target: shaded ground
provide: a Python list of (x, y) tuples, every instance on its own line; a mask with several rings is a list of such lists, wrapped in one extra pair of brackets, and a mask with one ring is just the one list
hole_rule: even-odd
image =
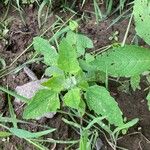
[[(141, 82), (141, 90), (136, 90), (134, 93), (130, 88), (130, 92), (127, 94), (123, 92), (117, 91), (118, 84), (114, 82), (110, 82), (110, 89), (111, 93), (116, 99), (125, 117), (127, 117), (129, 120), (135, 118), (139, 118), (140, 122), (135, 126), (129, 130), (128, 134), (122, 137), (118, 141), (118, 145), (127, 149), (132, 150), (150, 150), (150, 142), (147, 140), (150, 140), (150, 115), (145, 98), (147, 93), (143, 91), (147, 86), (143, 79)], [(36, 10), (34, 7), (30, 7), (26, 9), (26, 26), (20, 21), (20, 17), (16, 15), (16, 11), (11, 15), (15, 17), (14, 18), (10, 26), (9, 35), (7, 39), (9, 43), (8, 45), (3, 44), (0, 40), (0, 56), (6, 60), (7, 64), (10, 64), (14, 58), (24, 50), (31, 42), (33, 37), (39, 34), (38, 26), (37, 21)], [(123, 20), (112, 26), (108, 28), (111, 22), (112, 18), (108, 18), (107, 20), (103, 21), (97, 26), (96, 22), (94, 18), (86, 22), (82, 22), (80, 29), (81, 32), (87, 34), (94, 42), (96, 50), (101, 47), (106, 46), (114, 42), (109, 40), (109, 38), (115, 31), (119, 31), (118, 40), (122, 42), (128, 23), (128, 19)], [(33, 120), (34, 125), (20, 125), (21, 128), (25, 128), (31, 131), (38, 131), (42, 128), (36, 126), (36, 124), (47, 125), (54, 127), (58, 129), (58, 131), (49, 136), (59, 140), (66, 140), (70, 138), (73, 139), (78, 139), (78, 137), (71, 128), (66, 125), (61, 121), (62, 115), (57, 114), (53, 119), (43, 119), (37, 122)], [(28, 82), (29, 79), (24, 72), (20, 71), (20, 72), (14, 75), (9, 75), (1, 79), (0, 80), (0, 85), (8, 85), (12, 90), (18, 85), (22, 85)], [(15, 150), (15, 146), (19, 149), (25, 149), (30, 150), (35, 149), (26, 142), (15, 137), (9, 138), (9, 142), (0, 140), (0, 149), (5, 150)], [(0, 102), (0, 113), (3, 113), (4, 115), (8, 115), (8, 106), (6, 101), (6, 97), (4, 93), (0, 92), (1, 101)], [(43, 65), (39, 64), (34, 64), (29, 66), (38, 76), (42, 75), (43, 71)], [(25, 54), (21, 56), (18, 60), (15, 65), (16, 66), (25, 62), (30, 56), (31, 50)], [(131, 43), (135, 35), (134, 26), (132, 23), (127, 39), (127, 43)], [(111, 149), (105, 141), (104, 142), (103, 150), (109, 150)], [(59, 150), (64, 149), (64, 146), (59, 145), (55, 148)], [(50, 150), (54, 145), (49, 145)], [(142, 40), (140, 44), (144, 44)], [(20, 114), (17, 115), (20, 116)]]

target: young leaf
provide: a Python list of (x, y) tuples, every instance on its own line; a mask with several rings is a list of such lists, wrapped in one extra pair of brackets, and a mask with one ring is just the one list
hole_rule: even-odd
[(95, 60), (91, 62), (92, 66), (99, 70), (105, 72), (107, 71), (108, 75), (116, 77), (129, 77), (137, 75), (139, 75), (145, 71), (149, 70), (150, 68), (150, 50), (145, 48), (143, 48), (133, 45), (126, 45), (123, 47), (115, 47), (97, 56)]
[(77, 29), (79, 25), (78, 24), (76, 21), (72, 20), (70, 21), (69, 22), (69, 28), (73, 31)]
[(61, 75), (59, 76), (54, 76), (45, 82), (42, 83), (43, 86), (47, 87), (51, 90), (58, 92), (59, 92), (64, 89), (64, 87), (65, 77)]
[(39, 90), (31, 100), (27, 106), (26, 106), (23, 114), (23, 118), (26, 119), (34, 119), (38, 117), (40, 117), (47, 113), (51, 112), (55, 112), (60, 108), (60, 104), (58, 94), (56, 92), (46, 89), (41, 89), (43, 90)]
[(51, 66), (51, 65), (55, 65), (57, 64), (58, 54), (54, 48), (50, 45), (48, 41), (40, 37), (35, 37), (33, 40), (33, 44), (34, 48), (37, 52), (42, 54), (43, 56), (44, 54), (44, 60), (45, 64)]
[(134, 3), (134, 7), (133, 11), (136, 27), (137, 28), (135, 28), (138, 35), (142, 38), (143, 38), (146, 43), (150, 45), (150, 23), (149, 25), (150, 17), (150, 1), (148, 0), (135, 0)]
[(76, 73), (80, 70), (79, 63), (78, 63), (76, 51), (74, 47), (64, 38), (61, 42), (59, 46), (59, 52), (58, 65), (62, 70), (71, 74), (75, 74)]
[(95, 85), (88, 88), (86, 94), (86, 101), (89, 108), (99, 115), (106, 116), (106, 118), (109, 122), (110, 124), (114, 124), (115, 126), (119, 126), (123, 124), (122, 112), (118, 106), (117, 102), (115, 101), (113, 97), (112, 98), (106, 88), (105, 88), (101, 86)]
[(77, 48), (78, 56), (84, 55), (86, 47), (87, 48), (93, 48), (94, 47), (93, 44), (92, 40), (86, 36), (82, 35), (83, 34), (78, 34), (77, 39)]
[(72, 88), (76, 86), (77, 82), (75, 76), (70, 76), (72, 77), (68, 77), (65, 81), (64, 88), (67, 89), (67, 90)]
[(88, 130), (87, 130), (83, 131), (83, 132), (80, 138), (79, 150), (91, 150), (91, 143), (89, 142), (88, 135)]
[(85, 113), (86, 105), (84, 101), (81, 99), (78, 110), (79, 113), (82, 117)]
[(8, 136), (13, 135), (9, 132), (4, 131), (0, 131), (0, 138), (10, 137)]
[(78, 57), (81, 57), (79, 56), (84, 55), (86, 47), (87, 48), (93, 48), (94, 47), (93, 44), (92, 40), (86, 36), (82, 35), (83, 34), (78, 34), (71, 31), (67, 33), (66, 38), (70, 43), (73, 47), (75, 44), (76, 48)]
[(115, 133), (121, 131), (119, 130), (128, 129), (136, 124), (138, 124), (136, 123), (140, 120), (137, 118), (134, 119), (126, 123), (121, 126), (117, 127), (113, 132), (114, 135)]
[(20, 138), (27, 138), (28, 139), (33, 138), (37, 138), (50, 133), (56, 130), (57, 129), (51, 129), (39, 132), (33, 133), (22, 129), (14, 128), (10, 128), (9, 131), (14, 135), (15, 135)]
[(89, 63), (95, 60), (94, 56), (89, 53), (86, 53), (85, 55), (85, 59), (87, 63)]
[(140, 82), (140, 75), (135, 75), (137, 76), (132, 76), (130, 80), (131, 86), (134, 91), (137, 89), (140, 89), (140, 84), (139, 86)]
[(76, 76), (77, 84), (78, 87), (85, 91), (89, 86), (87, 81), (86, 74), (82, 71), (80, 70)]
[(150, 92), (149, 92), (146, 98), (147, 100), (148, 108), (150, 112)]
[(53, 76), (57, 76), (64, 75), (64, 72), (59, 68), (55, 66), (50, 66), (52, 67), (48, 67), (45, 71), (45, 75), (49, 77)]
[(80, 89), (76, 87), (77, 88), (73, 88), (66, 93), (64, 97), (64, 103), (68, 106), (72, 108), (78, 109), (79, 107), (79, 105), (81, 101)]

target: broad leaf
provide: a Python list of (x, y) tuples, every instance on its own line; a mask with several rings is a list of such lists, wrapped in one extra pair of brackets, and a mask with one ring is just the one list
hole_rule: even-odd
[(74, 88), (70, 90), (65, 94), (64, 99), (64, 103), (68, 106), (72, 108), (78, 109), (79, 107), (80, 102), (81, 100), (80, 89), (76, 87), (77, 88)]
[(140, 89), (140, 84), (139, 86), (140, 82), (140, 75), (136, 75), (136, 76), (131, 77), (130, 81), (132, 89), (135, 91), (136, 89)]
[(133, 12), (136, 26), (136, 28), (135, 28), (138, 35), (145, 40), (146, 43), (150, 45), (150, 1), (148, 0), (135, 0), (134, 3), (134, 8)]
[(31, 100), (27, 106), (26, 106), (23, 114), (23, 118), (28, 119), (34, 119), (38, 117), (40, 117), (47, 113), (51, 112), (55, 112), (60, 108), (60, 104), (58, 94), (56, 92), (46, 89), (42, 89), (44, 90), (39, 90)]
[(27, 138), (28, 139), (33, 138), (37, 138), (50, 133), (56, 130), (57, 129), (51, 129), (39, 132), (33, 133), (22, 129), (14, 128), (10, 128), (9, 131), (14, 135), (15, 135), (20, 138)]
[(42, 83), (43, 86), (47, 87), (51, 90), (58, 92), (59, 92), (64, 89), (65, 79), (65, 77), (61, 75), (59, 76), (54, 76), (45, 82)]
[(110, 124), (115, 124), (113, 125), (118, 126), (123, 125), (123, 122), (122, 113), (118, 106), (117, 102), (115, 101), (113, 97), (111, 97), (109, 93), (105, 88), (101, 86), (95, 85), (88, 88), (86, 94), (86, 101), (89, 108), (99, 115), (105, 116), (107, 120), (108, 120)]
[(35, 37), (33, 40), (34, 49), (39, 53), (42, 53), (40, 54), (44, 55), (44, 62), (45, 64), (50, 66), (52, 65), (56, 65), (58, 57), (58, 54), (54, 48), (50, 45), (48, 41), (40, 37)]
[(71, 74), (73, 74), (77, 73), (80, 69), (79, 64), (77, 58), (77, 56), (75, 48), (64, 38), (61, 42), (59, 46), (59, 52), (58, 65), (62, 70)]
[(108, 75), (116, 77), (129, 77), (137, 75), (139, 75), (145, 71), (149, 70), (150, 68), (150, 50), (145, 48), (143, 48), (133, 45), (126, 45), (123, 47), (115, 47), (97, 56), (96, 59), (92, 62), (91, 63), (95, 68), (101, 71), (109, 73), (108, 74)]

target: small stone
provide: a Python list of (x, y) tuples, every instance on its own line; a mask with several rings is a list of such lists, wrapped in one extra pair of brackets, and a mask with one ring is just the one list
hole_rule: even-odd
[[(17, 93), (18, 94), (25, 97), (29, 99), (33, 97), (37, 91), (44, 88), (41, 84), (43, 82), (47, 80), (48, 79), (40, 79), (42, 80), (32, 81), (27, 83), (21, 86), (17, 86), (15, 90)], [(22, 102), (21, 101), (20, 99), (16, 98), (15, 97), (15, 102), (18, 103)]]
[(101, 139), (99, 137), (96, 142), (96, 150), (101, 150), (102, 146), (103, 146), (103, 143)]

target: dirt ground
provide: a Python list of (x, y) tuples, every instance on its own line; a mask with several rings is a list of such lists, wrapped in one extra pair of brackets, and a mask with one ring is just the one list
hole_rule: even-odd
[[(110, 81), (109, 88), (111, 93), (117, 101), (125, 117), (127, 117), (129, 121), (134, 118), (138, 118), (140, 119), (139, 123), (128, 131), (127, 135), (121, 136), (118, 141), (118, 146), (123, 147), (129, 150), (150, 150), (150, 113), (148, 109), (147, 103), (145, 98), (147, 93), (144, 89), (148, 86), (143, 78), (141, 81), (141, 90), (132, 91), (129, 87), (129, 93), (118, 91), (118, 83)], [(38, 28), (37, 17), (37, 11), (35, 7), (32, 6), (25, 8), (25, 14), (26, 26), (22, 24), (20, 17), (16, 12), (12, 11), (10, 16), (14, 17), (10, 26), (9, 34), (7, 38), (9, 44), (7, 45), (0, 41), (0, 56), (5, 59), (7, 64), (10, 64), (31, 42), (33, 37), (39, 34), (40, 32)], [(109, 38), (115, 31), (119, 31), (118, 38), (120, 42), (122, 42), (128, 23), (128, 19), (121, 20), (114, 25), (108, 28), (111, 22), (112, 18), (114, 18), (118, 15), (116, 14), (103, 21), (97, 25), (94, 17), (86, 22), (82, 21), (80, 28), (80, 32), (81, 32), (88, 36), (94, 41), (95, 49), (111, 44), (114, 41), (110, 41)], [(57, 131), (50, 135), (55, 139), (61, 140), (74, 139), (74, 140), (79, 138), (75, 131), (61, 121), (62, 115), (57, 113), (54, 118), (50, 119), (45, 118), (39, 121), (32, 121), (36, 125), (31, 125), (23, 124), (19, 127), (27, 129), (31, 131), (38, 131), (42, 128), (37, 126), (37, 124), (48, 125), (52, 127), (57, 128)], [(14, 90), (16, 86), (25, 84), (30, 80), (22, 70), (18, 74), (10, 74), (7, 76), (0, 79), (0, 85), (8, 86), (10, 88)], [(0, 150), (15, 150), (15, 146), (19, 149), (25, 150), (31, 150), (35, 148), (26, 142), (15, 137), (11, 137), (8, 141), (4, 141), (0, 140)], [(7, 116), (8, 114), (8, 105), (6, 101), (6, 95), (0, 91), (0, 98), (1, 96), (0, 105), (0, 112)], [(43, 73), (44, 69), (42, 64), (37, 64), (33, 63), (30, 67), (36, 74), (39, 78)], [(15, 64), (14, 67), (25, 62), (29, 57), (32, 49), (25, 54), (21, 56)], [(131, 43), (135, 35), (134, 23), (132, 23), (127, 39), (126, 43)], [(104, 138), (102, 137), (104, 145), (102, 148), (104, 150), (111, 150)], [(55, 149), (62, 150), (66, 147), (58, 144)], [(140, 45), (146, 46), (144, 42), (140, 40)], [(51, 150), (54, 145), (47, 145)], [(20, 116), (19, 111), (16, 115)]]

